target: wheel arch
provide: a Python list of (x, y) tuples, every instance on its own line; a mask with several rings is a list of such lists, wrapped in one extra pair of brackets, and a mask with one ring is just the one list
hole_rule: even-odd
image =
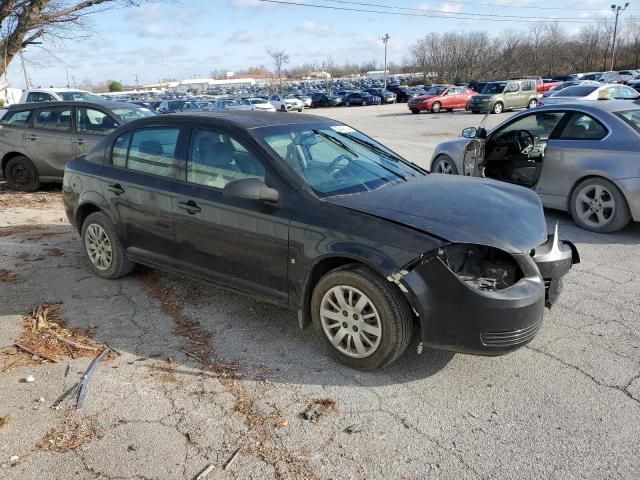
[(579, 184), (589, 179), (601, 179), (606, 180), (610, 182), (616, 186), (620, 191), (623, 197), (629, 206), (629, 200), (623, 190), (619, 188), (616, 181), (605, 174), (598, 172), (591, 172), (582, 176), (575, 180), (569, 191), (566, 202), (565, 206), (567, 212), (571, 212), (571, 200), (575, 191)]
[(381, 270), (380, 266), (376, 265), (372, 262), (358, 256), (342, 253), (338, 253), (319, 257), (311, 267), (304, 281), (302, 294), (299, 299), (298, 319), (300, 328), (305, 330), (311, 323), (311, 312), (310, 308), (311, 302), (311, 298), (314, 288), (322, 277), (329, 272), (338, 269), (345, 268), (349, 266), (363, 266), (371, 270), (385, 279), (387, 275)]
[(24, 154), (20, 152), (14, 151), (12, 151), (5, 154), (0, 161), (0, 170), (4, 175), (4, 173), (6, 166), (11, 159), (20, 156), (24, 156), (28, 158), (30, 158)]
[(103, 212), (105, 211), (93, 202), (85, 202), (79, 206), (77, 210), (75, 215), (76, 225), (79, 232), (82, 230), (82, 226), (86, 218), (90, 215), (97, 212)]

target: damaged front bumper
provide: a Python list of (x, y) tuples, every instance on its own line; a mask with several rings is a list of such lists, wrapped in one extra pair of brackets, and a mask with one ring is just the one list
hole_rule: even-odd
[(390, 276), (389, 280), (399, 285), (419, 318), (423, 345), (430, 347), (459, 352), (486, 355), (501, 355), (519, 348), (533, 339), (541, 326), (545, 305), (550, 307), (557, 298), (562, 287), (562, 278), (579, 259), (577, 250), (571, 243), (558, 240), (557, 229), (555, 235), (550, 235), (546, 243), (527, 254), (511, 255), (501, 252), (510, 259), (507, 263), (502, 258), (500, 265), (512, 262), (513, 268), (502, 270), (498, 268), (487, 270), (503, 272), (500, 280), (510, 282), (504, 285), (489, 282), (486, 276), (472, 277), (458, 271), (454, 272), (442, 249), (424, 256), (415, 264)]

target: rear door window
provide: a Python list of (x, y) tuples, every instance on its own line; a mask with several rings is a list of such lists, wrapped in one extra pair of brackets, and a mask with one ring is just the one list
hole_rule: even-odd
[(26, 102), (30, 103), (37, 102), (42, 102), (53, 101), (55, 100), (53, 96), (47, 93), (41, 92), (30, 92), (27, 97)]
[(34, 119), (33, 127), (39, 129), (50, 130), (64, 132), (70, 132), (72, 129), (72, 124), (71, 107), (56, 107), (39, 109)]
[(18, 111), (13, 111), (7, 112), (0, 122), (2, 125), (6, 125), (23, 127), (27, 126), (31, 117), (33, 110), (22, 110)]

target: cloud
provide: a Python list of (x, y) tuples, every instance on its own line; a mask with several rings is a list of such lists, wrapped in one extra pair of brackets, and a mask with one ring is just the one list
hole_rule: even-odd
[(144, 5), (130, 9), (125, 16), (126, 20), (139, 23), (156, 22), (166, 16), (163, 7), (158, 4), (142, 4)]
[(323, 34), (325, 35), (329, 33), (331, 29), (329, 25), (324, 24), (320, 24), (310, 20), (307, 20), (297, 27), (295, 28), (296, 32), (302, 33), (319, 34)]
[(176, 36), (176, 32), (172, 28), (157, 24), (151, 24), (144, 27), (139, 33), (139, 37), (152, 38), (159, 38), (157, 39), (166, 38), (171, 38)]
[(266, 40), (268, 36), (265, 31), (259, 30), (240, 30), (232, 33), (227, 39), (227, 43), (249, 43), (258, 42)]

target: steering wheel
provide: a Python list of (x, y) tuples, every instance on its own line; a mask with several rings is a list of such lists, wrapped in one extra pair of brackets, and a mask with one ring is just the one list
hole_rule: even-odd
[(528, 155), (533, 151), (535, 144), (535, 139), (533, 135), (529, 131), (525, 130), (520, 130), (516, 132), (513, 138), (515, 144), (518, 151), (522, 154)]
[(352, 161), (350, 157), (345, 154), (342, 154), (337, 157), (329, 164), (328, 170), (332, 176), (337, 173), (347, 167)]

